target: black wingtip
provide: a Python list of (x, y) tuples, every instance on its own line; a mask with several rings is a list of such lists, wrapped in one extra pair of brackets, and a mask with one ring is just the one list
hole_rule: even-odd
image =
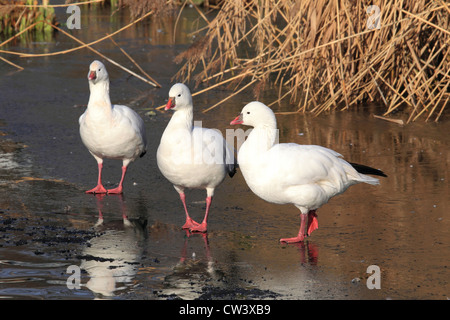
[(235, 165), (232, 170), (229, 171), (228, 174), (231, 179), (236, 173), (237, 171), (237, 165)]
[(350, 163), (354, 169), (358, 172), (363, 174), (367, 174), (385, 177), (387, 177), (387, 175), (383, 172), (380, 170), (367, 166), (359, 164), (354, 163)]

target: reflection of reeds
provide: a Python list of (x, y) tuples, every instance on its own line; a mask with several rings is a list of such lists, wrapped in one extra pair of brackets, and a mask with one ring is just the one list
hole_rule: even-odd
[(130, 13), (131, 18), (134, 19), (141, 16), (150, 11), (154, 11), (156, 16), (166, 13), (173, 9), (173, 1), (159, 0), (142, 0), (138, 1), (134, 0), (121, 0), (118, 2), (124, 6), (129, 7)]
[[(133, 19), (140, 17), (151, 11), (158, 15), (164, 14), (168, 12), (174, 8), (176, 1), (174, 0), (100, 0), (102, 5), (108, 5), (117, 11), (126, 7), (128, 7), (130, 13), (130, 17)], [(83, 2), (89, 2), (89, 0), (66, 0), (66, 3), (75, 3), (80, 1)]]
[(187, 80), (194, 79), (198, 83), (212, 81), (219, 83), (235, 78), (234, 85), (242, 85), (242, 81), (254, 82), (254, 95), (259, 98), (269, 82), (278, 88), (278, 98), (274, 104), (289, 96), (290, 102), (297, 105), (296, 112), (310, 111), (316, 114), (337, 108), (344, 109), (365, 101), (380, 101), (386, 106), (385, 116), (400, 108), (407, 108), (410, 113), (408, 122), (421, 117), (438, 120), (449, 101), (450, 67), (449, 51), (450, 33), (450, 6), (442, 1), (416, 1), (410, 0), (380, 1), (381, 19), (380, 29), (369, 29), (367, 22), (375, 13), (365, 13), (370, 3), (360, 0), (356, 1), (342, 0), (297, 1), (279, 0), (250, 1), (231, 0), (225, 2), (215, 18), (209, 22), (206, 35), (177, 57), (176, 62), (186, 60), (176, 77)]
[(49, 6), (48, 5), (49, 0), (42, 0), (42, 5), (38, 5), (37, 1), (31, 0), (14, 1), (12, 0), (0, 0), (0, 34), (10, 35), (28, 28), (30, 25), (34, 25), (34, 30), (40, 32), (52, 32), (52, 28), (48, 26), (45, 22), (55, 23), (55, 15), (53, 7)]

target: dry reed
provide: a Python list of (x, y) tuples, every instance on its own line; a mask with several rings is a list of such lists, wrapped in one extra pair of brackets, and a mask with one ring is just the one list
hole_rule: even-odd
[[(137, 78), (155, 87), (161, 87), (160, 83), (155, 83), (150, 77), (150, 80), (146, 79), (140, 75), (109, 58), (100, 52), (69, 33), (60, 28), (56, 27), (55, 25), (51, 25), (53, 28), (64, 34), (70, 38), (74, 40), (91, 51), (95, 53), (112, 64), (118, 67), (132, 75)], [(129, 59), (131, 58), (127, 53), (126, 55)], [(112, 39), (110, 36), (109, 34), (109, 38)], [(146, 73), (144, 75), (148, 76)], [(124, 52), (123, 49), (122, 52)]]
[(379, 30), (369, 24), (376, 15), (373, 11), (367, 11), (370, 1), (331, 0), (306, 1), (272, 0), (231, 0), (223, 2), (220, 10), (214, 19), (208, 22), (206, 34), (174, 60), (178, 63), (185, 61), (175, 78), (185, 81), (195, 80), (197, 84), (212, 82), (219, 84), (232, 83), (234, 90), (251, 83), (256, 100), (260, 97), (269, 84), (278, 94), (278, 98), (269, 105), (278, 103), (287, 98), (296, 106), (294, 112), (312, 112), (316, 114), (335, 109), (346, 109), (367, 101), (378, 101), (385, 106), (384, 118), (389, 117), (395, 110), (406, 110), (409, 114), (408, 122), (421, 118), (439, 120), (450, 100), (450, 46), (450, 5), (444, 1), (380, 0), (378, 6), (381, 12)]

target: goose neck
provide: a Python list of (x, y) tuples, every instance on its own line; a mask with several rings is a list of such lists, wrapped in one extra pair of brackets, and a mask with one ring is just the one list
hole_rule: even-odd
[(168, 126), (172, 128), (181, 129), (185, 129), (191, 132), (193, 128), (193, 109), (191, 108), (183, 108), (185, 109), (178, 110), (173, 114)]
[(274, 145), (278, 142), (278, 129), (271, 126), (260, 125), (262, 126), (255, 127), (250, 134), (248, 139), (248, 143), (252, 145), (255, 150), (262, 151), (266, 151), (270, 149)]
[(90, 86), (90, 96), (88, 104), (88, 109), (89, 107), (93, 108), (98, 107), (110, 108), (112, 107), (110, 99), (109, 90), (109, 81), (103, 81), (95, 84), (90, 82), (89, 84)]

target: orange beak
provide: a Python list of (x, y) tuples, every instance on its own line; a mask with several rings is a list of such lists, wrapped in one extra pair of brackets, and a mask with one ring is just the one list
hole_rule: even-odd
[(240, 115), (236, 117), (233, 121), (230, 122), (231, 125), (242, 124), (243, 122), (243, 117), (242, 112)]
[(88, 80), (95, 80), (96, 78), (96, 72), (94, 71), (90, 71), (88, 76)]
[(165, 108), (165, 110), (168, 110), (174, 108), (175, 106), (173, 99), (174, 98), (169, 98), (168, 102)]

